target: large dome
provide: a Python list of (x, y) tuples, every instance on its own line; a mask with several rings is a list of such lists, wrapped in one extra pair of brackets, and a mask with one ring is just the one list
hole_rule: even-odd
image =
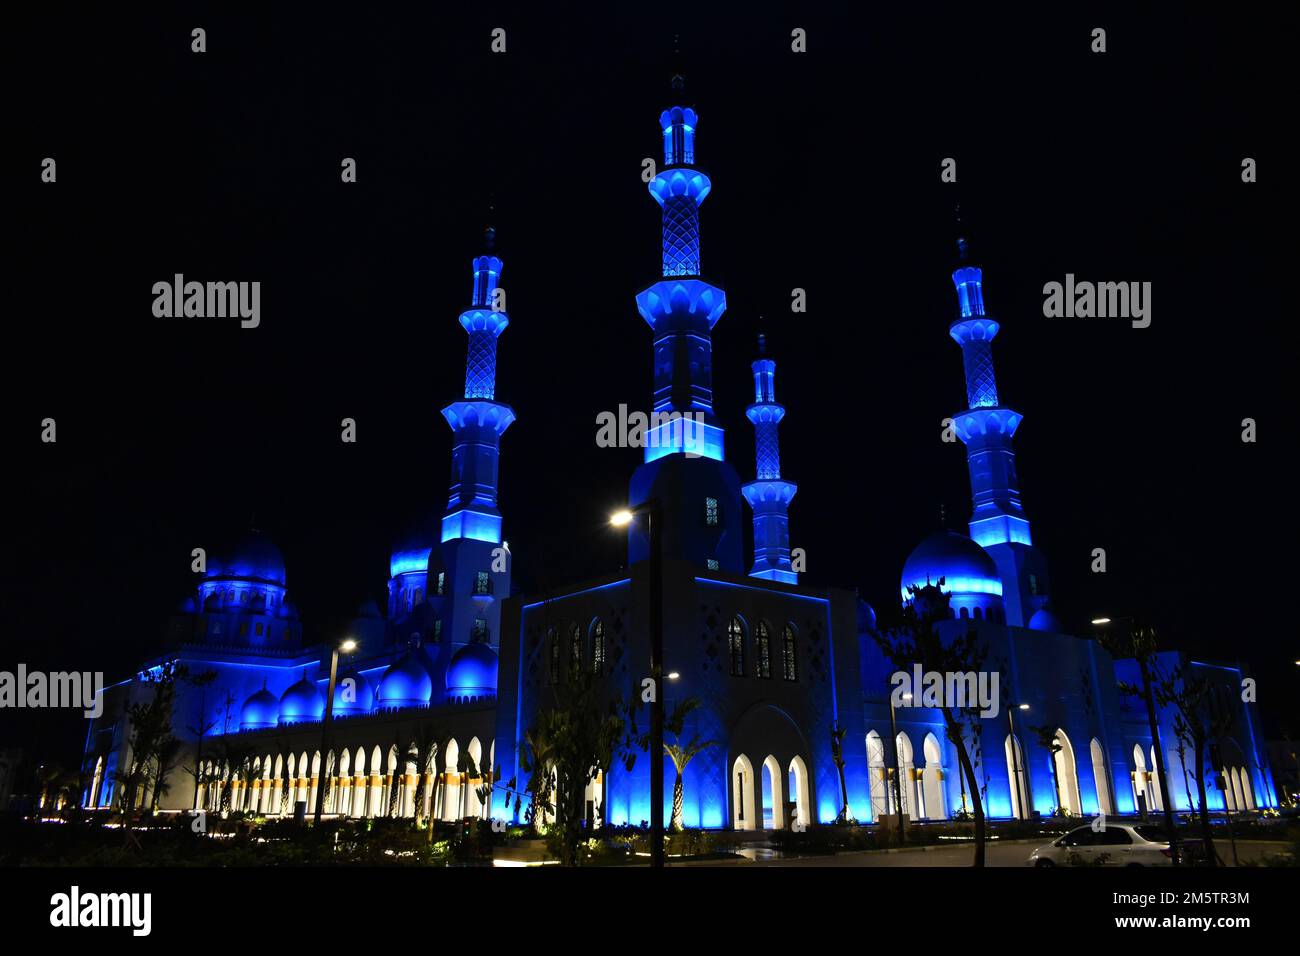
[(287, 689), (280, 699), (278, 720), (281, 725), (310, 721), (322, 720), (325, 704), (323, 696), (317, 688), (315, 683), (305, 677)]
[(1002, 597), (1002, 584), (995, 562), (985, 550), (970, 538), (952, 531), (944, 530), (928, 536), (914, 549), (904, 565), (901, 583), (904, 600), (908, 599), (907, 587), (939, 583), (940, 577), (945, 580), (940, 590), (955, 594), (981, 594)]
[(432, 696), (433, 683), (429, 672), (414, 653), (409, 652), (386, 670), (380, 681), (377, 693), (377, 706), (384, 708), (423, 706), (429, 704)]
[(234, 578), (276, 584), (281, 586), (285, 585), (285, 562), (280, 551), (267, 535), (255, 530), (251, 530), (242, 536), (230, 547), (208, 560), (206, 577)]
[(1028, 629), (1053, 633), (1064, 633), (1064, 630), (1058, 618), (1045, 607), (1039, 609), (1028, 622)]
[(240, 717), (240, 727), (244, 730), (262, 729), (275, 726), (278, 720), (279, 710), (279, 702), (273, 693), (263, 687), (248, 698), (241, 708)]
[[(335, 716), (347, 716), (368, 713), (373, 709), (375, 698), (374, 690), (364, 676), (354, 671), (350, 671), (337, 677), (332, 711)], [(348, 680), (355, 683), (348, 684)]]
[(484, 643), (472, 643), (464, 646), (453, 656), (447, 673), (446, 682), (449, 695), (459, 697), (495, 696), (497, 691), (497, 676), (498, 660), (497, 655), (490, 646)]

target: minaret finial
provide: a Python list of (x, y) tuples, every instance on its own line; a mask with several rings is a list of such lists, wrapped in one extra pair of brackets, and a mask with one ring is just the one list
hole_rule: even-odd
[(959, 261), (964, 262), (968, 260), (969, 256), (969, 249), (962, 221), (960, 204), (959, 203), (954, 206), (955, 219), (957, 234), (957, 241)]
[[(758, 335), (758, 348), (759, 356), (762, 357), (766, 355), (766, 338), (764, 333), (760, 332)], [(763, 317), (759, 316), (760, 320)]]
[(685, 76), (683, 68), (679, 33), (673, 36), (673, 54), (672, 58), (673, 70), (670, 82), (671, 88), (678, 93), (683, 93), (685, 84)]

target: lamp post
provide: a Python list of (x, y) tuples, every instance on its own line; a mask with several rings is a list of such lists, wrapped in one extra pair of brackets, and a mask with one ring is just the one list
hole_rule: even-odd
[(662, 868), (664, 864), (663, 833), (664, 752), (663, 739), (664, 712), (661, 673), (663, 658), (662, 608), (663, 598), (661, 527), (662, 521), (660, 503), (656, 498), (629, 509), (624, 509), (612, 515), (609, 522), (616, 527), (627, 527), (636, 515), (644, 515), (649, 546), (650, 582), (650, 674), (654, 689), (653, 698), (650, 703), (651, 719), (649, 751), (651, 779), (650, 785), (651, 868)]
[[(902, 816), (903, 812), (901, 785), (902, 768), (898, 747), (898, 735), (893, 697), (891, 693), (890, 698), (890, 708), (891, 746), (895, 762), (894, 787), (895, 807), (898, 818), (899, 845), (906, 844), (906, 839)], [(906, 700), (911, 700), (913, 696), (909, 693), (903, 695)]]
[(1023, 772), (1020, 759), (1020, 748), (1015, 734), (1014, 719), (1013, 714), (1015, 709), (1028, 710), (1030, 706), (1026, 703), (1007, 707), (1010, 741), (1012, 751), (1014, 779), (1012, 785), (1017, 811), (1017, 819), (1028, 819), (1028, 809), (1025, 805), (1028, 798), (1027, 787), (1023, 786)]
[(334, 645), (331, 649), (329, 677), (322, 727), (321, 759), (314, 810), (313, 824), (319, 826), (323, 811), (326, 783), (330, 769), (328, 765), (333, 698), (336, 686), (339, 653), (351, 653), (356, 650), (357, 644), (355, 640), (348, 638)]
[[(1151, 688), (1151, 675), (1148, 660), (1149, 654), (1154, 651), (1154, 639), (1148, 648), (1139, 648), (1134, 629), (1134, 620), (1132, 616), (1124, 616), (1113, 620), (1129, 622), (1134, 656), (1138, 663), (1142, 685), (1142, 693), (1146, 706), (1149, 728), (1151, 734), (1158, 788), (1161, 795), (1166, 829), (1169, 835), (1172, 864), (1179, 867), (1181, 859), (1178, 836), (1176, 831), (1166, 773), (1164, 752), (1161, 743), (1153, 696)], [(1113, 622), (1108, 616), (1091, 619), (1091, 625), (1102, 630)]]

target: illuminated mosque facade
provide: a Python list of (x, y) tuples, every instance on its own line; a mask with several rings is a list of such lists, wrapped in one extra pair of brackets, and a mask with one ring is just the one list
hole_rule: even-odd
[[(216, 677), (204, 686), (178, 682), (173, 732), (184, 744), (157, 804), (164, 810), (242, 810), (274, 817), (313, 809), (323, 770), (326, 815), (522, 819), (523, 809), (504, 785), (528, 781), (519, 750), (533, 719), (579, 671), (626, 695), (649, 674), (650, 541), (641, 519), (628, 526), (628, 568), (547, 594), (513, 594), (497, 490), (501, 440), (516, 414), (495, 398), (496, 348), (510, 321), (495, 298), (503, 265), (488, 233), (488, 250), (474, 260), (472, 301), (459, 320), (469, 339), (464, 395), (442, 409), (453, 438), (450, 496), (438, 527), (417, 528), (391, 552), (387, 609), (365, 603), (349, 631), (358, 648), (340, 659), (327, 750), (321, 752), (331, 647), (307, 641), (287, 589), (283, 556), (264, 534), (250, 532), (225, 554), (213, 555), (197, 588), (171, 620), (167, 652), (106, 690), (103, 715), (90, 723), (84, 758), (87, 807), (114, 807), (130, 755), (129, 703), (151, 699), (155, 670), (169, 662)], [(916, 822), (952, 819), (972, 803), (938, 710), (890, 706), (892, 668), (874, 642), (875, 613), (853, 590), (802, 584), (790, 547), (789, 510), (798, 486), (781, 469), (775, 361), (760, 343), (753, 370), (754, 479), (744, 482), (725, 454), (724, 427), (714, 412), (711, 337), (726, 308), (725, 292), (702, 278), (699, 213), (712, 181), (695, 163), (696, 111), (675, 105), (660, 116), (664, 163), (648, 187), (662, 214), (662, 275), (635, 298), (652, 333), (654, 411), (661, 414), (628, 485), (628, 507), (655, 505), (662, 564), (665, 707), (697, 698), (684, 735), (714, 741), (685, 770), (683, 819), (686, 826), (754, 831), (833, 822), (845, 814), (866, 823), (900, 810)], [(1137, 683), (1135, 662), (1113, 659), (1094, 639), (1067, 634), (1052, 612), (1047, 566), (1020, 498), (1012, 439), (1022, 417), (999, 400), (991, 347), (1000, 325), (985, 311), (981, 269), (961, 239), (954, 281), (958, 307), (949, 332), (962, 350), (968, 406), (952, 417), (966, 449), (974, 504), (967, 535), (944, 529), (923, 539), (903, 564), (900, 589), (934, 582), (950, 595), (952, 618), (943, 629), (976, 629), (1002, 674), (1000, 710), (981, 724), (974, 768), (990, 818), (1127, 813), (1195, 807), (1195, 786), (1178, 750), (1172, 713), (1158, 715), (1170, 793), (1160, 793), (1145, 707), (1119, 691), (1119, 682)], [(1222, 766), (1209, 766), (1211, 809), (1277, 806), (1254, 703), (1242, 703), (1240, 666), (1194, 661), (1171, 651), (1160, 662), (1210, 677), (1231, 729), (1215, 747)], [(649, 819), (650, 765), (643, 753), (629, 772), (619, 765), (589, 784), (585, 810), (592, 823), (639, 825)], [(409, 746), (437, 743), (433, 761), (417, 768)], [(833, 729), (842, 732), (843, 789), (833, 750)], [(1050, 748), (1033, 728), (1056, 729)], [(753, 554), (746, 556), (746, 522), (752, 528)]]

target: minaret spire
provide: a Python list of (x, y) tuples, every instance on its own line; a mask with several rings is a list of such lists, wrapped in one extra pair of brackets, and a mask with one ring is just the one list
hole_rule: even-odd
[(982, 268), (974, 261), (958, 205), (956, 212), (958, 263), (951, 275), (958, 298), (958, 315), (950, 325), (949, 333), (962, 349), (968, 407), (954, 416), (956, 432), (966, 445), (974, 508), (969, 524), (970, 536), (988, 551), (998, 565), (1003, 581), (1008, 623), (1023, 626), (1046, 598), (1046, 576), (1041, 559), (1033, 548), (1030, 524), (1022, 506), (1011, 438), (1022, 420), (1021, 414), (1000, 404), (991, 347), (1000, 325), (986, 313), (982, 285)]
[(469, 336), (463, 401), (452, 402), (442, 412), (455, 434), (449, 504), (442, 520), (442, 542), (461, 537), (501, 543), (501, 516), (497, 506), (499, 438), (516, 417), (510, 406), (495, 402), (495, 383), (497, 338), (510, 322), (504, 307), (504, 292), (499, 286), (503, 262), (493, 251), (496, 231), (489, 225), (485, 231), (486, 252), (473, 260), (472, 306), (461, 313), (458, 319)]
[(785, 408), (776, 401), (774, 385), (776, 362), (766, 356), (766, 337), (760, 333), (758, 340), (759, 357), (751, 365), (755, 387), (755, 403), (748, 407), (747, 416), (754, 425), (756, 453), (756, 480), (743, 486), (742, 492), (753, 510), (754, 562), (750, 576), (792, 584), (797, 584), (797, 574), (792, 570), (788, 520), (788, 507), (797, 490), (796, 484), (781, 479), (778, 426), (785, 413)]

